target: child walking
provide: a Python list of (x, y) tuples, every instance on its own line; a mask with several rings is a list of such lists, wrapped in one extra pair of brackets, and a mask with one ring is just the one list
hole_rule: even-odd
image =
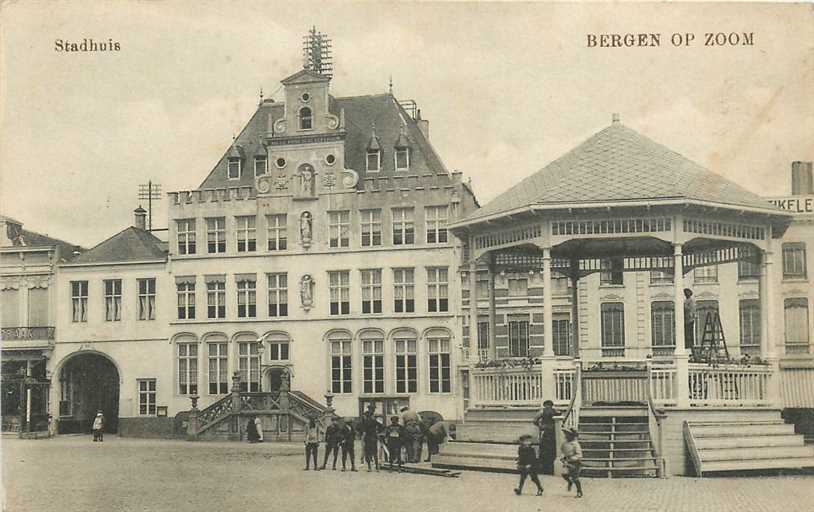
[(537, 455), (532, 444), (532, 435), (524, 435), (519, 438), (521, 443), (518, 449), (518, 458), (517, 463), (520, 474), (520, 479), (518, 487), (513, 490), (517, 495), (521, 495), (526, 478), (530, 477), (537, 487), (537, 496), (543, 495), (543, 488), (537, 474), (536, 466), (537, 462)]
[(582, 450), (578, 440), (578, 432), (573, 429), (562, 429), (566, 437), (566, 441), (561, 447), (562, 457), (561, 457), (564, 467), (563, 477), (568, 483), (567, 489), (570, 493), (572, 486), (576, 486), (577, 492), (576, 498), (583, 498), (582, 486), (579, 478), (582, 464)]

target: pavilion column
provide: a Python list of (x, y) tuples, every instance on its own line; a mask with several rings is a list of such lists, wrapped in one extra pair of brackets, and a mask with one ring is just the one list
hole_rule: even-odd
[(556, 396), (554, 372), (556, 364), (553, 347), (553, 330), (552, 277), (551, 273), (552, 269), (550, 248), (543, 248), (543, 309), (544, 331), (544, 351), (541, 360), (542, 382), (543, 393), (544, 399), (556, 400)]
[(761, 310), (761, 358), (767, 362), (772, 371), (767, 390), (767, 398), (771, 406), (781, 406), (780, 373), (777, 345), (777, 312), (775, 292), (776, 288), (776, 266), (774, 262), (774, 254), (771, 248), (771, 237), (768, 241), (769, 246), (767, 250), (762, 251), (760, 264), (759, 291)]
[(578, 260), (572, 260), (570, 265), (571, 303), (571, 356), (575, 358), (580, 357), (580, 343), (579, 314), (579, 265)]
[(684, 274), (683, 263), (683, 244), (674, 244), (674, 323), (675, 341), (674, 358), (676, 366), (676, 379), (677, 407), (689, 407), (689, 355), (685, 347), (684, 312), (683, 278)]
[(496, 326), (496, 314), (495, 291), (495, 282), (496, 268), (494, 255), (491, 255), (488, 273), (488, 356), (490, 360), (496, 359), (496, 340), (495, 336)]
[[(473, 256), (469, 262), (469, 347), (470, 359), (473, 354), (478, 354), (477, 323), (478, 318), (477, 311), (477, 261)], [(473, 240), (470, 238), (470, 251), (475, 252), (472, 244)]]

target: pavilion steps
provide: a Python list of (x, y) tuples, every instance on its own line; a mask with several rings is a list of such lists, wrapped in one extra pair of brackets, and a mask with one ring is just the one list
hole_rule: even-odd
[(697, 473), (700, 477), (709, 473), (756, 470), (798, 469), (814, 466), (814, 447), (805, 444), (804, 436), (795, 433), (794, 425), (784, 423), (775, 411), (775, 419), (767, 419), (766, 415), (753, 419), (717, 421), (684, 421), (684, 438)]

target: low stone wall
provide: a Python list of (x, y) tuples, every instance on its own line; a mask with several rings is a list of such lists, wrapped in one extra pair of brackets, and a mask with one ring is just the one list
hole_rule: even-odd
[(123, 437), (162, 438), (175, 438), (174, 418), (170, 417), (145, 417), (141, 418), (119, 418), (119, 435)]

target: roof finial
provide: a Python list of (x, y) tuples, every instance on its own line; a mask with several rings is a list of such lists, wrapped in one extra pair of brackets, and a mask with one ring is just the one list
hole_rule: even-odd
[(619, 124), (620, 122), (620, 114), (618, 113), (613, 113), (612, 116), (612, 123), (615, 124)]
[(262, 104), (263, 102), (264, 96), (262, 87), (261, 86), (259, 93), (259, 103)]
[(373, 120), (371, 123), (371, 127), (372, 137), (375, 138), (376, 136), (376, 128), (375, 123)]
[(393, 84), (392, 73), (389, 78), (389, 87), (388, 85), (389, 94), (393, 95)]

